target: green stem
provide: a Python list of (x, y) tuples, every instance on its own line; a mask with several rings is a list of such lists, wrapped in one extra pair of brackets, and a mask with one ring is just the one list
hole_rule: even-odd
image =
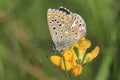
[(65, 69), (66, 80), (69, 80), (69, 76), (66, 68), (66, 65), (64, 57), (63, 56), (63, 60)]

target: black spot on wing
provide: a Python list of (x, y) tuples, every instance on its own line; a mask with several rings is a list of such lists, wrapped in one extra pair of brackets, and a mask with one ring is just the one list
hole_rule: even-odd
[(59, 11), (62, 11), (66, 13), (66, 14), (70, 14), (70, 12), (64, 8), (59, 8)]

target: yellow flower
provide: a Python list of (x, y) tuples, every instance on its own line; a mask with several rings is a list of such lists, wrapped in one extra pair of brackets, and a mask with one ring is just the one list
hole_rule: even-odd
[[(71, 68), (72, 70), (72, 67), (75, 63), (76, 62), (72, 60), (76, 60), (74, 58), (76, 57), (75, 53), (69, 50), (70, 49), (65, 49), (67, 50), (61, 51), (62, 57), (58, 56), (51, 56), (50, 59), (52, 62), (54, 64), (59, 67), (63, 70), (65, 70), (65, 66), (66, 65), (66, 69), (68, 72)], [(64, 62), (65, 64), (64, 66)]]
[[(56, 56), (54, 55), (50, 57), (50, 59), (52, 62), (54, 64), (59, 67), (63, 70), (68, 70), (66, 71), (72, 70), (72, 72), (75, 77), (81, 74), (82, 70), (82, 65), (91, 61), (92, 60), (98, 55), (100, 48), (97, 46), (89, 53), (86, 54), (86, 50), (91, 46), (91, 42), (84, 37), (82, 38), (77, 42), (68, 48), (62, 51), (60, 51), (62, 56)], [(76, 55), (74, 48), (76, 47), (78, 51), (78, 55)]]

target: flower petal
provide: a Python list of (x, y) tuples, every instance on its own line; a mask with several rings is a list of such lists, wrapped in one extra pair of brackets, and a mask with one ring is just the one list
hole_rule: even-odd
[(87, 39), (86, 40), (84, 36), (83, 38), (78, 41), (78, 47), (82, 49), (87, 49), (91, 46), (91, 42)]
[(66, 61), (70, 61), (72, 57), (73, 53), (68, 49), (64, 50), (66, 51), (62, 51), (62, 54), (64, 58)]
[(89, 62), (95, 58), (96, 58), (99, 52), (100, 49), (97, 45), (91, 52), (87, 54), (83, 63), (84, 63), (84, 64)]
[[(67, 61), (65, 61), (65, 64), (63, 58), (58, 56), (51, 56), (50, 59), (53, 64), (59, 67), (63, 70), (65, 70), (69, 71), (72, 67), (72, 66), (71, 62)], [(66, 65), (66, 70), (65, 68)]]
[[(60, 65), (61, 69), (64, 70), (65, 70), (69, 71), (72, 67), (71, 62), (66, 61), (64, 62), (62, 58), (62, 61)], [(66, 66), (66, 69), (65, 68)]]
[(92, 56), (92, 58), (96, 58), (96, 57), (98, 54), (100, 50), (100, 47), (96, 46), (93, 51), (90, 52), (90, 53)]
[(75, 67), (74, 65), (72, 72), (75, 77), (76, 77), (81, 74), (82, 70), (82, 66), (80, 65), (76, 65)]
[(57, 66), (60, 66), (61, 58), (62, 57), (56, 56), (51, 56), (50, 58), (51, 62)]

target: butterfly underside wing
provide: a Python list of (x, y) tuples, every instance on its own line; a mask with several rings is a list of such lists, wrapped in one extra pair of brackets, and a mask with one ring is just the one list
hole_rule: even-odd
[(58, 8), (60, 9), (48, 9), (47, 16), (48, 24), (50, 33), (55, 46), (56, 50), (60, 51), (65, 49), (69, 47), (79, 40), (80, 38), (81, 40), (81, 37), (85, 36), (86, 32), (86, 25), (82, 17), (79, 15), (75, 13), (73, 13), (67, 9), (63, 7)]

